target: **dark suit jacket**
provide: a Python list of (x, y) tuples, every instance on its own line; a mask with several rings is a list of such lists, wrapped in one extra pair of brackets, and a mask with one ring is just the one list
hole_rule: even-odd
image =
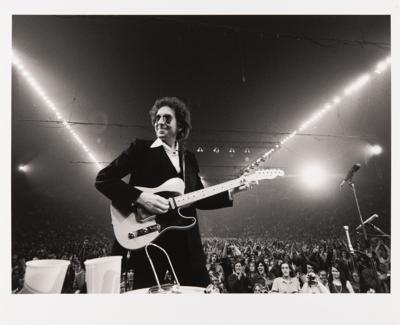
[[(137, 200), (142, 192), (133, 186), (156, 187), (173, 177), (180, 177), (168, 157), (163, 147), (150, 148), (152, 141), (142, 140), (136, 140), (125, 151), (98, 174), (95, 183), (96, 188), (112, 201), (115, 207), (123, 211), (129, 211), (131, 204)], [(207, 286), (210, 281), (205, 266), (205, 259), (200, 236), (198, 221), (195, 226), (188, 230), (171, 230), (162, 234), (155, 242), (167, 251), (171, 259), (181, 285), (200, 286)], [(132, 251), (130, 260), (125, 262), (126, 250), (115, 241), (111, 255), (123, 255), (123, 270), (133, 268), (135, 272), (134, 288), (140, 288), (149, 287), (156, 284), (152, 270), (143, 249)], [(194, 191), (203, 188), (199, 174), (198, 163), (193, 153), (185, 150), (185, 193)], [(228, 193), (224, 192), (215, 196), (199, 201), (192, 206), (181, 211), (186, 215), (196, 216), (195, 208), (204, 209), (213, 209), (232, 206), (232, 202), (229, 198)], [(159, 277), (162, 281), (168, 268), (166, 258), (157, 250), (149, 246), (149, 252), (154, 262)], [(122, 179), (130, 173), (129, 184), (125, 183)], [(181, 171), (182, 169), (182, 153), (180, 153)]]

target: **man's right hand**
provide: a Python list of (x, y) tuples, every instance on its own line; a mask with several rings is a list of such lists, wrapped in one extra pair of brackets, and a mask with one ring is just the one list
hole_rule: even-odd
[(158, 195), (150, 193), (144, 192), (142, 192), (139, 197), (135, 202), (139, 204), (150, 212), (152, 213), (159, 214), (165, 213), (167, 212), (169, 208), (169, 204), (168, 200)]

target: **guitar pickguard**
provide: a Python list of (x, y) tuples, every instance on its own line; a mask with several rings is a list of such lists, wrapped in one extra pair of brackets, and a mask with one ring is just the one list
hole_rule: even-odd
[[(134, 250), (142, 248), (149, 243), (153, 241), (167, 231), (172, 230), (185, 230), (194, 226), (196, 222), (196, 218), (181, 214), (180, 209), (170, 210), (166, 213), (158, 215), (151, 213), (146, 209), (139, 205), (135, 205), (128, 214), (126, 213), (122, 214), (115, 206), (111, 206), (112, 221), (117, 241), (124, 247), (127, 249)], [(161, 191), (163, 192), (153, 193), (168, 199), (182, 194), (172, 191)]]

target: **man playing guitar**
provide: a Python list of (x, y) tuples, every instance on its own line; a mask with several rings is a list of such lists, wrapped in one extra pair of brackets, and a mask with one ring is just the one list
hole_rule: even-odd
[[(193, 153), (182, 148), (182, 141), (188, 137), (191, 128), (190, 113), (185, 104), (177, 98), (171, 97), (166, 97), (157, 100), (149, 112), (157, 137), (156, 141), (136, 140), (112, 162), (98, 173), (95, 184), (97, 189), (112, 201), (112, 205), (123, 215), (128, 215), (134, 209), (142, 208), (150, 215), (161, 215), (160, 220), (172, 207), (172, 201), (160, 195), (141, 190), (138, 186), (154, 188), (173, 178), (181, 178), (184, 182), (184, 192), (188, 193), (203, 189), (203, 185), (199, 176), (199, 169), (197, 161)], [(185, 231), (179, 230), (167, 231), (155, 239), (154, 243), (164, 248), (169, 254), (177, 276), (181, 285), (205, 287), (211, 282), (205, 266), (206, 262), (201, 241), (198, 222), (193, 225)], [(131, 251), (129, 261), (126, 257), (127, 249), (116, 240), (113, 246), (111, 255), (123, 255), (122, 269), (135, 269), (134, 289), (149, 287), (156, 284), (155, 279), (144, 249), (135, 249)], [(214, 209), (232, 206), (232, 194), (248, 188), (249, 182), (237, 187), (197, 201), (189, 206), (182, 209), (181, 213), (197, 221), (196, 208), (203, 209)], [(159, 278), (163, 279), (166, 272), (169, 268), (167, 260), (159, 250), (149, 247), (149, 251)], [(129, 234), (130, 238), (141, 236), (140, 230)], [(147, 227), (141, 230), (146, 232), (155, 231), (156, 228)], [(129, 174), (130, 178), (127, 184), (121, 179)]]

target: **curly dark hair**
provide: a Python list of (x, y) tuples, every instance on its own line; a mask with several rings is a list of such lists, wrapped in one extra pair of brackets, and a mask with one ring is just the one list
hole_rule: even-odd
[(267, 275), (269, 274), (269, 270), (265, 263), (261, 260), (260, 260), (256, 262), (255, 266), (256, 266), (255, 270), (257, 271), (255, 272), (259, 274), (258, 268), (261, 263), (263, 265), (265, 274)]
[(175, 113), (177, 124), (179, 131), (177, 135), (177, 140), (184, 140), (188, 138), (190, 131), (192, 127), (191, 122), (191, 117), (190, 112), (188, 108), (185, 103), (176, 97), (162, 97), (164, 98), (157, 99), (152, 107), (149, 112), (151, 120), (153, 125), (155, 124), (155, 118), (158, 111), (161, 107), (166, 106), (170, 107)]

